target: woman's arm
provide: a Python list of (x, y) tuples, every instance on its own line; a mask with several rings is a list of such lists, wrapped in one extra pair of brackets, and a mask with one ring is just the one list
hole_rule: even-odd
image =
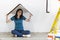
[(32, 14), (30, 13), (28, 18), (26, 20), (28, 23), (30, 21)]
[(6, 15), (6, 23), (12, 22), (10, 21), (12, 20), (8, 19), (8, 15)]

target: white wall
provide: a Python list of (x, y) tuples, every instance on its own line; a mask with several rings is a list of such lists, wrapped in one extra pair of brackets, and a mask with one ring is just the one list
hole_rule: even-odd
[[(29, 26), (31, 31), (34, 32), (49, 32), (50, 29), (53, 21), (57, 12), (57, 11), (60, 6), (59, 7), (60, 3), (60, 2), (57, 1), (59, 0), (49, 0), (49, 9), (50, 13), (46, 13), (45, 11), (46, 7), (45, 9), (46, 5), (45, 4), (46, 0), (0, 0), (0, 32), (8, 32), (12, 30), (12, 28), (15, 28), (13, 27), (10, 28), (6, 23), (6, 18), (5, 18), (7, 13), (11, 11), (14, 7), (20, 3), (21, 4), (33, 14), (31, 21), (32, 25), (33, 26)], [(14, 24), (13, 23), (13, 25), (14, 25)]]

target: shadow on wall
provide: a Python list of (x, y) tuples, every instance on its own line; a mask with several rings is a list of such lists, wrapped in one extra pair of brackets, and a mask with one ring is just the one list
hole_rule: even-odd
[[(11, 10), (8, 14), (10, 14), (9, 17), (10, 18), (15, 15), (17, 9), (19, 9), (19, 8), (23, 10), (23, 14), (27, 19), (29, 15), (29, 13), (32, 13), (30, 12), (26, 9), (26, 7), (25, 9), (23, 5), (19, 4), (15, 7), (15, 8)], [(34, 30), (33, 27), (32, 21), (28, 22), (25, 22), (24, 20), (23, 25), (25, 30), (30, 30), (30, 31)], [(7, 25), (9, 32), (14, 29), (15, 25), (14, 22), (10, 22), (12, 23), (8, 23)]]

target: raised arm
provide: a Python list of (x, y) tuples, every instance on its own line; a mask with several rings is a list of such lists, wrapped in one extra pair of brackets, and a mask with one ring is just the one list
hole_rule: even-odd
[(8, 15), (6, 15), (6, 23), (12, 22), (10, 21), (12, 20), (8, 19)]
[(28, 18), (26, 20), (28, 23), (30, 21), (32, 14), (30, 13)]

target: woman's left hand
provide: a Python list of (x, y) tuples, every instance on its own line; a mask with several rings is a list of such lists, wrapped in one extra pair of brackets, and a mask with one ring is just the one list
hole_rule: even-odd
[(32, 16), (31, 12), (29, 16)]
[(30, 12), (28, 19), (25, 20), (28, 22), (29, 22), (31, 18), (32, 14)]

